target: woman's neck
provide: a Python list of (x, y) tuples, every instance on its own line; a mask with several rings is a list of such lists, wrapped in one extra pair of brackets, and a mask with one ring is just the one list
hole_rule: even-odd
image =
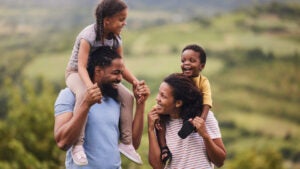
[(174, 111), (174, 112), (169, 114), (171, 119), (176, 119), (180, 118), (179, 111)]

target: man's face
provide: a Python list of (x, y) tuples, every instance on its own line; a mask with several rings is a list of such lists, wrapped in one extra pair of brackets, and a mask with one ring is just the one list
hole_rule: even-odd
[(102, 68), (98, 66), (95, 69), (95, 75), (94, 79), (99, 85), (104, 84), (112, 85), (114, 87), (112, 88), (117, 88), (117, 86), (121, 81), (124, 68), (124, 64), (122, 59), (120, 58), (118, 58), (113, 60), (111, 65), (106, 67)]

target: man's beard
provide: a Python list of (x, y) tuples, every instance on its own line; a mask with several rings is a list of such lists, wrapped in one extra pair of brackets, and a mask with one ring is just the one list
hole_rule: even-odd
[(102, 84), (100, 87), (101, 91), (103, 96), (107, 97), (111, 97), (112, 98), (116, 101), (118, 101), (118, 90), (115, 88), (110, 84)]

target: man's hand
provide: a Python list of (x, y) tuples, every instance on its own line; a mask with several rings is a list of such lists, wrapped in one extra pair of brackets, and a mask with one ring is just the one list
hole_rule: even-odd
[(102, 95), (101, 91), (96, 82), (94, 85), (87, 89), (87, 90), (84, 97), (84, 101), (90, 106), (96, 103), (101, 103)]

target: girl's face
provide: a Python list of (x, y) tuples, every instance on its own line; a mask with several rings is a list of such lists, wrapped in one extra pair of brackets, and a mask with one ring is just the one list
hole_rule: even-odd
[(116, 14), (111, 17), (104, 18), (104, 25), (105, 33), (107, 34), (112, 32), (113, 33), (116, 35), (120, 35), (121, 32), (123, 28), (126, 24), (126, 20), (128, 12), (128, 9), (125, 9), (120, 12)]
[(184, 51), (181, 56), (181, 67), (183, 74), (189, 77), (197, 77), (202, 70), (204, 68), (205, 64), (202, 64), (200, 58), (200, 53), (193, 51), (195, 50), (188, 49)]
[(181, 101), (176, 101), (173, 96), (172, 91), (172, 87), (165, 82), (162, 82), (159, 88), (159, 91), (156, 98), (157, 105), (156, 106), (157, 113), (160, 114), (170, 115), (171, 117), (178, 116), (179, 114), (179, 108), (181, 105)]

